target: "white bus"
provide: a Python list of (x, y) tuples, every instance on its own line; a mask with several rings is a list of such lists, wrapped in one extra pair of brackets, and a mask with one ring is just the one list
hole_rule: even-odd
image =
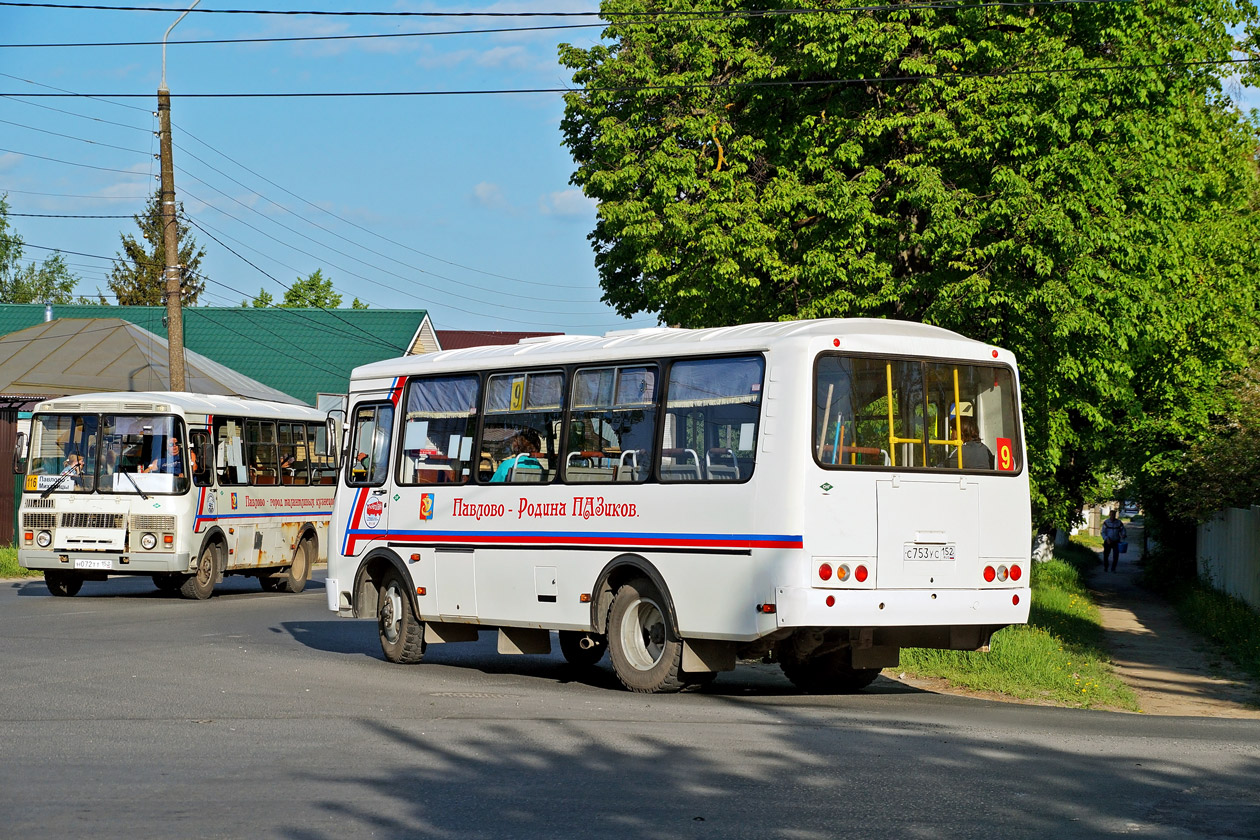
[(74, 596), (86, 580), (104, 580), (111, 575), (149, 575), (160, 590), (176, 590), (191, 599), (206, 599), (225, 574), (255, 575), (265, 591), (301, 592), (313, 565), (326, 559), (328, 528), (336, 485), (336, 429), (326, 414), (309, 407), (228, 397), (173, 392), (91, 393), (40, 402), (33, 412), (28, 462), (22, 466), (27, 444), (20, 437), (15, 468), (26, 473), (20, 510), (18, 556), (21, 567), (41, 571), (53, 595)]
[(346, 465), (335, 507), (327, 586), (329, 608), (344, 616), (375, 616), (387, 660), (419, 662), (428, 643), (476, 639), (480, 630), (496, 630), (501, 653), (547, 653), (553, 630), (568, 662), (589, 667), (608, 651), (617, 677), (630, 690), (656, 693), (710, 680), (742, 659), (776, 660), (795, 685), (812, 692), (858, 691), (898, 659), (901, 646), (984, 651), (996, 629), (1028, 620), (1031, 521), (1016, 368), (1012, 353), (938, 328), (900, 321), (863, 319), (770, 323), (702, 330), (654, 329), (613, 332), (601, 337), (564, 336), (383, 361), (354, 369), (350, 390)]

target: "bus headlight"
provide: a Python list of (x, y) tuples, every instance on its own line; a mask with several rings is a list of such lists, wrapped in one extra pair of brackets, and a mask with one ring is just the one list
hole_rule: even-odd
[(140, 542), (141, 546), (144, 550), (153, 550), (157, 544), (157, 537), (152, 533), (146, 533), (141, 536)]
[(36, 537), (36, 544), (42, 548), (46, 548), (50, 546), (52, 541), (52, 535), (50, 531), (44, 530), (38, 533)]

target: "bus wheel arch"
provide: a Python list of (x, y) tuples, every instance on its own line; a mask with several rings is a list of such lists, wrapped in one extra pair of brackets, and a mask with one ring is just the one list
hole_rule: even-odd
[(310, 578), (312, 569), (318, 558), (318, 536), (312, 523), (305, 523), (300, 530), (290, 563), (274, 579), (274, 587), (276, 591), (296, 594), (303, 591), (307, 582)]
[(205, 600), (210, 597), (215, 585), (222, 580), (224, 566), (226, 562), (226, 544), (221, 533), (217, 534), (209, 534), (203, 539), (196, 571), (186, 576), (179, 590), (182, 597), (193, 600)]
[(651, 582), (663, 600), (662, 606), (665, 611), (669, 625), (676, 634), (678, 626), (677, 614), (672, 597), (658, 569), (647, 558), (634, 554), (622, 554), (609, 561), (600, 572), (591, 591), (591, 625), (595, 632), (603, 634), (608, 632), (608, 619), (615, 595), (620, 587), (637, 578), (645, 578)]
[(682, 668), (683, 644), (669, 615), (668, 598), (665, 591), (647, 577), (637, 576), (621, 584), (614, 595), (608, 615), (606, 635), (610, 659), (619, 681), (629, 690), (640, 693), (661, 693), (681, 690), (688, 682)]
[[(376, 615), (378, 594), (387, 574), (391, 571), (398, 573), (405, 580), (409, 579), (404, 562), (393, 552), (379, 547), (368, 553), (360, 563), (355, 576), (352, 594), (353, 613), (355, 617), (368, 617)], [(414, 591), (408, 586), (412, 610), (419, 615), (419, 606)]]

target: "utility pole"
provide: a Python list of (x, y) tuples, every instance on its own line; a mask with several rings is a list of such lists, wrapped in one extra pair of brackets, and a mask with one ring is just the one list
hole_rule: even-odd
[(160, 199), (163, 224), (164, 269), (169, 359), (169, 388), (173, 391), (186, 391), (181, 290), (182, 272), (179, 260), (178, 228), (173, 169), (170, 105), (170, 92), (166, 82), (166, 41), (171, 31), (201, 0), (196, 0), (167, 30), (163, 39), (162, 76), (158, 91), (158, 109), (160, 137), (161, 177)]

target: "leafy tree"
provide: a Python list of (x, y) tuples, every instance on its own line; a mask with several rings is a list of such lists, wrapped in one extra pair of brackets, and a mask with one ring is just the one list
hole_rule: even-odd
[[(142, 214), (133, 217), (140, 230), (142, 241), (130, 234), (122, 233), (122, 252), (117, 255), (107, 283), (121, 305), (163, 305), (165, 301), (165, 249), (160, 187), (150, 198)], [(181, 300), (184, 305), (194, 305), (206, 286), (199, 274), (199, 269), (205, 253), (180, 219), (183, 215), (183, 204), (178, 202), (176, 223), (179, 243), (179, 262), (184, 268), (181, 284)]]
[[(293, 285), (288, 288), (280, 305), (286, 307), (298, 307), (332, 309), (339, 308), (344, 297), (335, 291), (331, 279), (324, 277), (321, 269), (317, 269), (306, 278), (299, 277)], [(351, 304), (351, 309), (365, 309), (369, 307), (356, 297)]]
[(260, 288), (258, 295), (253, 298), (252, 301), (242, 301), (241, 307), (251, 306), (257, 308), (265, 308), (275, 305), (273, 296), (265, 290)]
[(78, 279), (69, 269), (60, 253), (55, 252), (40, 263), (23, 264), (23, 239), (9, 226), (7, 196), (0, 196), (0, 303), (42, 303), (65, 304), (74, 302), (74, 292)]
[(1219, 382), (1253, 339), (1260, 249), (1255, 138), (1220, 87), (1233, 44), (1229, 29), (1257, 14), (1248, 0), (1168, 0), (1080, 5), (846, 10), (767, 16), (696, 14), (771, 7), (744, 3), (605, 0), (605, 42), (585, 50), (562, 45), (561, 58), (580, 88), (567, 96), (563, 135), (577, 166), (571, 180), (599, 203), (592, 241), (605, 298), (621, 315), (655, 312), (662, 322), (691, 326), (799, 318), (869, 316), (926, 321), (1011, 348), (1019, 355), (1036, 520), (1041, 528), (1067, 525), (1091, 491), (1112, 471), (1146, 477), (1165, 473), (1220, 407)]

